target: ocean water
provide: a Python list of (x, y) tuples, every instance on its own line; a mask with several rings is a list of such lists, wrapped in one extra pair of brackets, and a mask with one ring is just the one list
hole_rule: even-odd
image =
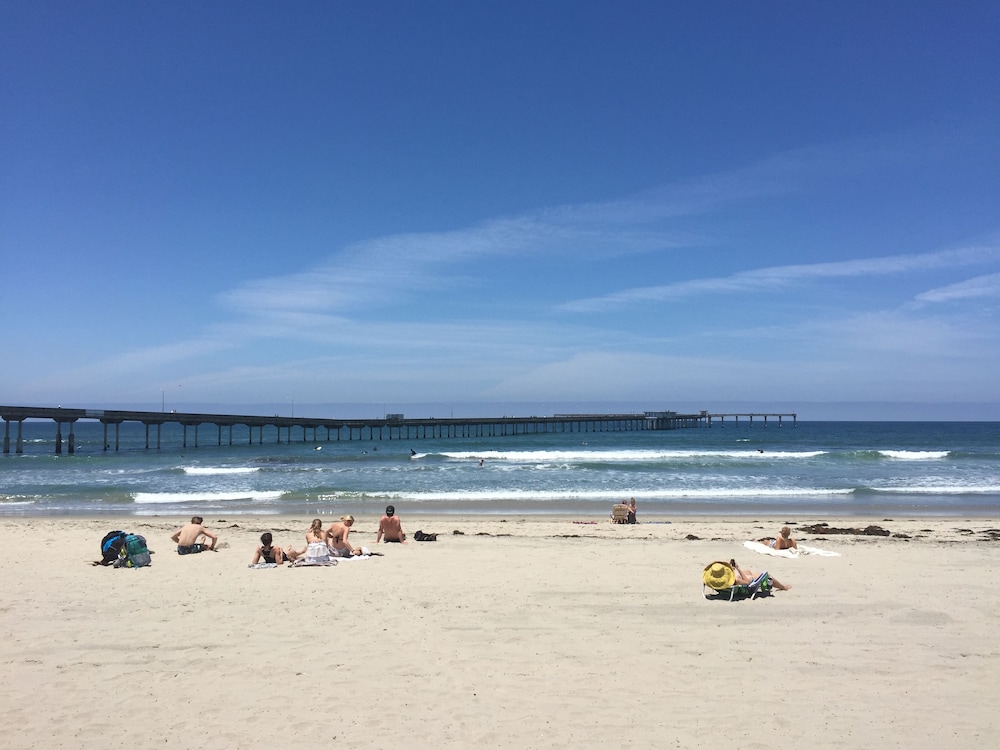
[(24, 422), (24, 454), (15, 454), (15, 425), (11, 424), (11, 454), (0, 454), (0, 516), (253, 514), (378, 515), (391, 502), (404, 514), (571, 515), (582, 518), (605, 518), (613, 503), (635, 497), (640, 516), (727, 515), (813, 515), (1000, 516), (1000, 423), (970, 422), (798, 422), (797, 426), (727, 425), (656, 432), (569, 433), (473, 438), (354, 440), (310, 440), (277, 443), (276, 431), (264, 432), (264, 444), (249, 444), (247, 432), (235, 428), (231, 447), (227, 428), (219, 447), (215, 427), (201, 427), (199, 448), (181, 448), (180, 426), (164, 425), (160, 449), (146, 449), (143, 425), (123, 423), (116, 449), (104, 450), (103, 426), (94, 421), (75, 424), (76, 453), (55, 455), (55, 423)]

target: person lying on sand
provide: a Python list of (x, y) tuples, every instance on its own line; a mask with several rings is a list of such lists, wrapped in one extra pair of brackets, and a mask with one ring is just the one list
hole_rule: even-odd
[(791, 536), (791, 529), (787, 526), (783, 526), (778, 536), (774, 538), (765, 538), (760, 540), (761, 543), (766, 544), (775, 550), (792, 549), (797, 549), (797, 543)]
[[(749, 585), (754, 581), (758, 574), (751, 570), (742, 568), (736, 563), (734, 559), (730, 559), (730, 564), (736, 575), (736, 584)], [(785, 591), (790, 590), (791, 586), (782, 584), (772, 576), (769, 576), (770, 580), (776, 589)]]

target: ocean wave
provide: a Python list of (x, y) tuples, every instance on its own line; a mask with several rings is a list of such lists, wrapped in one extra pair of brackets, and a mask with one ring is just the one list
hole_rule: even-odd
[(185, 474), (197, 476), (222, 475), (251, 474), (260, 471), (260, 467), (181, 467)]
[(899, 494), (932, 495), (1000, 494), (1000, 485), (970, 485), (966, 486), (958, 485), (917, 485), (915, 486), (873, 487), (865, 489), (873, 494)]
[(140, 504), (155, 504), (178, 503), (236, 501), (246, 500), (253, 501), (277, 501), (286, 493), (282, 491), (232, 491), (228, 492), (200, 493), (174, 493), (170, 492), (156, 493), (134, 493), (133, 502)]
[(923, 451), (901, 450), (879, 450), (878, 454), (883, 457), (899, 460), (938, 460), (946, 458), (950, 455), (950, 451)]
[(416, 454), (412, 459), (436, 456), (449, 460), (461, 461), (482, 460), (532, 463), (536, 462), (557, 463), (561, 462), (582, 463), (641, 463), (646, 462), (695, 460), (705, 458), (730, 460), (789, 459), (813, 458), (828, 453), (823, 450), (801, 451), (723, 450), (651, 450), (561, 451), (557, 450), (511, 451), (482, 450), (482, 451), (445, 452), (435, 454)]
[(646, 500), (697, 499), (708, 500), (798, 497), (844, 496), (852, 494), (855, 490), (844, 488), (728, 488), (649, 490), (517, 490), (508, 489), (461, 491), (366, 492), (362, 493), (340, 492), (329, 496), (329, 500), (377, 500), (381, 501), (409, 499), (418, 502), (487, 502), (508, 501), (512, 502), (569, 501), (619, 502), (622, 498), (635, 497), (637, 501)]

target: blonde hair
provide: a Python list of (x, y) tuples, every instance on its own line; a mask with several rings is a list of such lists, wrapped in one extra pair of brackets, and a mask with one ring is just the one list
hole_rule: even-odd
[(353, 516), (354, 515), (344, 515), (346, 516), (341, 516), (341, 521), (345, 523), (349, 523), (353, 524), (355, 520)]
[(790, 535), (791, 529), (787, 526), (785, 526), (781, 528), (780, 532), (783, 537), (787, 539)]
[(312, 521), (310, 528), (310, 531), (317, 533), (322, 532), (322, 523), (321, 519), (317, 518)]

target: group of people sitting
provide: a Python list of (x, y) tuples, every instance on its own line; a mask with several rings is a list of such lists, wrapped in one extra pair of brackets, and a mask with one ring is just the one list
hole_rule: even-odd
[[(251, 565), (266, 564), (280, 565), (287, 561), (293, 563), (300, 560), (313, 563), (364, 555), (368, 551), (363, 547), (355, 547), (349, 540), (350, 531), (356, 521), (352, 515), (345, 515), (325, 528), (321, 519), (314, 519), (306, 533), (306, 547), (298, 550), (293, 546), (282, 547), (274, 545), (272, 532), (261, 534), (261, 545), (256, 549)], [(177, 530), (170, 538), (177, 544), (177, 554), (182, 555), (194, 554), (206, 551), (216, 551), (219, 536), (203, 526), (203, 517), (194, 516), (189, 523)], [(387, 542), (406, 543), (406, 537), (393, 505), (389, 505), (380, 520), (375, 543)]]
[[(322, 520), (318, 518), (313, 520), (306, 534), (306, 548), (298, 550), (291, 546), (284, 548), (273, 545), (273, 536), (269, 531), (261, 535), (261, 546), (257, 548), (251, 565), (256, 565), (260, 563), (281, 565), (286, 561), (294, 563), (298, 561), (309, 564), (326, 563), (339, 558), (347, 558), (369, 554), (366, 547), (356, 547), (349, 542), (350, 531), (356, 521), (352, 515), (345, 515), (324, 529)], [(376, 538), (377, 545), (380, 541), (406, 543), (406, 535), (402, 530), (399, 518), (395, 516), (395, 508), (390, 504), (380, 521)]]

